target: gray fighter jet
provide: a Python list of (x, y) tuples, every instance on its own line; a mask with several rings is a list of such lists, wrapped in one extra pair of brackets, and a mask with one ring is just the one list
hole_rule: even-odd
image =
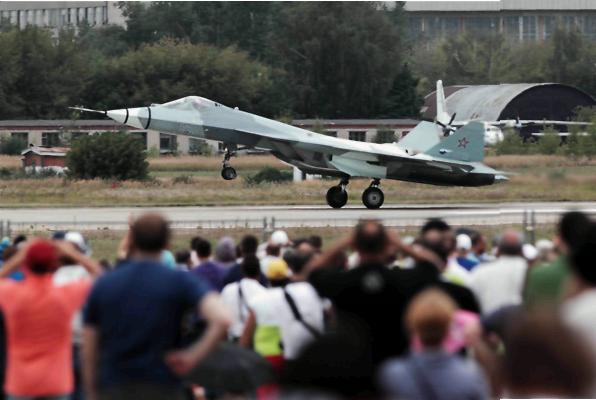
[(478, 122), (471, 122), (455, 131), (451, 136), (443, 138), (439, 127), (431, 122), (422, 121), (399, 142), (382, 144), (361, 142), (327, 136), (268, 119), (197, 96), (189, 96), (168, 103), (143, 107), (101, 111), (72, 107), (82, 111), (100, 112), (117, 122), (141, 129), (148, 129), (223, 142), (226, 148), (221, 175), (225, 180), (236, 179), (237, 173), (230, 163), (230, 158), (240, 146), (266, 150), (283, 161), (295, 166), (305, 173), (339, 177), (339, 183), (328, 190), (326, 197), (327, 203), (334, 208), (342, 208), (348, 201), (347, 187), (351, 177), (371, 178), (372, 182), (362, 195), (362, 201), (367, 208), (376, 209), (384, 203), (384, 195), (380, 187), (381, 178), (447, 186), (484, 186), (507, 179), (504, 174), (483, 164), (484, 152), (484, 125)]

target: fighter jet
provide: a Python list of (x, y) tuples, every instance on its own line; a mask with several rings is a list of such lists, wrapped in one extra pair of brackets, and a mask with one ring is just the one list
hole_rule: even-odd
[(456, 130), (453, 135), (443, 138), (437, 125), (431, 122), (422, 121), (399, 142), (380, 144), (355, 141), (323, 135), (259, 116), (198, 96), (189, 96), (163, 104), (144, 107), (98, 111), (73, 106), (76, 110), (99, 112), (120, 123), (140, 129), (147, 129), (224, 142), (225, 152), (221, 176), (227, 180), (235, 179), (237, 174), (231, 163), (231, 158), (239, 146), (266, 150), (281, 160), (298, 168), (306, 173), (338, 177), (340, 182), (328, 190), (326, 197), (327, 203), (334, 208), (340, 208), (346, 205), (348, 198), (347, 187), (351, 178), (360, 177), (371, 178), (371, 185), (362, 193), (362, 202), (367, 208), (374, 209), (381, 207), (384, 201), (384, 195), (380, 187), (381, 179), (389, 179), (448, 186), (477, 186), (490, 185), (507, 179), (504, 174), (483, 164), (484, 152), (484, 125), (474, 121)]

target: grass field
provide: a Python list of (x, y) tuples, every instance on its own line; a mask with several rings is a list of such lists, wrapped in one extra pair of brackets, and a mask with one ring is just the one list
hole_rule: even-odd
[[(271, 156), (246, 156), (233, 159), (233, 165), (239, 173), (239, 180), (225, 181), (220, 178), (221, 157), (195, 157), (187, 156), (150, 159), (150, 171), (152, 179), (142, 182), (73, 181), (61, 178), (0, 180), (0, 207), (77, 206), (115, 206), (216, 205), (268, 205), (325, 204), (325, 191), (337, 181), (326, 179), (296, 183), (248, 185), (242, 177), (253, 174), (266, 166), (290, 170), (288, 166)], [(596, 160), (584, 160), (580, 161), (558, 156), (511, 156), (487, 157), (486, 164), (515, 174), (509, 182), (486, 187), (474, 188), (442, 187), (386, 180), (382, 182), (386, 203), (446, 203), (532, 201), (585, 201), (596, 200)], [(360, 204), (361, 193), (369, 185), (369, 180), (354, 179), (349, 185), (348, 190), (351, 204)], [(0, 156), (0, 168), (18, 169), (20, 165), (19, 157)]]

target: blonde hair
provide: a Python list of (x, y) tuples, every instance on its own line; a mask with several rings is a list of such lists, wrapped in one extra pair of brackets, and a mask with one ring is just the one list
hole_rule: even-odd
[(453, 300), (442, 291), (438, 289), (431, 288), (424, 291), (414, 297), (407, 309), (405, 319), (407, 327), (412, 335), (418, 335), (424, 347), (435, 347), (440, 345), (445, 337), (451, 324), (453, 316), (457, 308)]

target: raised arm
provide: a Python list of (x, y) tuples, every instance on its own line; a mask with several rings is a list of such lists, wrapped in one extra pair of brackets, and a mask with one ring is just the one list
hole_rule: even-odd
[(221, 300), (219, 295), (212, 292), (204, 297), (199, 305), (199, 312), (206, 321), (208, 325), (206, 330), (202, 337), (188, 348), (182, 350), (170, 352), (166, 355), (166, 362), (173, 371), (179, 375), (183, 375), (187, 373), (207, 356), (225, 336), (232, 323), (232, 317), (230, 312)]
[(58, 241), (54, 243), (60, 255), (67, 257), (71, 259), (76, 263), (84, 267), (91, 276), (92, 278), (96, 278), (100, 275), (102, 271), (101, 266), (97, 262), (86, 256), (76, 249), (71, 243), (62, 241)]

